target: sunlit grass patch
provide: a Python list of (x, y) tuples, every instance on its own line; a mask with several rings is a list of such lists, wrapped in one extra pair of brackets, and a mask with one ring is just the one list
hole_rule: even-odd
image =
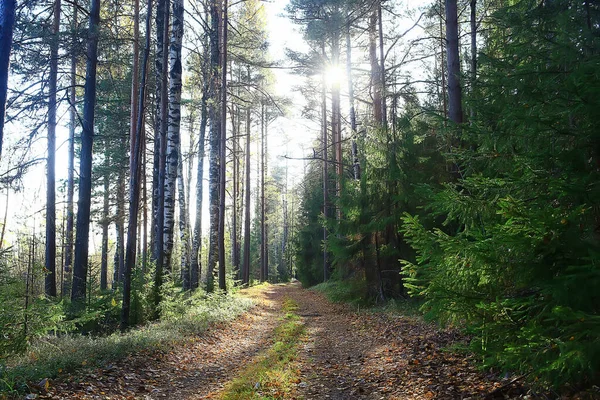
[(160, 321), (125, 333), (116, 333), (102, 337), (75, 335), (50, 336), (34, 342), (26, 353), (0, 362), (0, 399), (3, 393), (14, 394), (28, 390), (27, 382), (38, 382), (44, 378), (53, 378), (64, 372), (71, 372), (81, 368), (92, 367), (101, 367), (132, 354), (147, 351), (151, 352), (171, 348), (174, 344), (182, 343), (204, 330), (212, 323), (232, 320), (252, 306), (252, 300), (239, 296), (217, 294), (205, 296), (202, 300), (195, 301), (187, 311), (179, 314), (171, 314)]
[(285, 299), (282, 306), (285, 315), (281, 324), (274, 331), (274, 344), (265, 353), (243, 370), (239, 376), (230, 383), (221, 397), (224, 400), (232, 400), (285, 399), (290, 397), (294, 388), (299, 381), (299, 372), (296, 362), (301, 340), (305, 333), (305, 327), (296, 313), (298, 306), (292, 299)]

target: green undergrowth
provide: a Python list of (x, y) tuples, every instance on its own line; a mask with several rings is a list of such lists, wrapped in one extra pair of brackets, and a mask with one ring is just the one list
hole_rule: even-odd
[(368, 299), (366, 287), (363, 281), (356, 279), (350, 279), (346, 280), (330, 280), (314, 286), (310, 289), (324, 293), (330, 301), (336, 303), (345, 303), (357, 307), (365, 307), (372, 306), (374, 303)]
[(422, 305), (422, 300), (415, 298), (408, 298), (390, 299), (384, 303), (376, 303), (367, 297), (365, 282), (357, 279), (337, 280), (332, 279), (312, 287), (311, 289), (318, 291), (326, 295), (331, 302), (348, 304), (356, 308), (360, 311), (373, 312), (387, 312), (400, 315), (411, 316), (422, 315), (418, 308)]
[(282, 309), (284, 316), (279, 326), (275, 329), (274, 338), (274, 344), (265, 353), (252, 363), (235, 379), (228, 385), (221, 397), (222, 400), (254, 400), (281, 399), (288, 398), (299, 381), (299, 372), (295, 364), (302, 338), (305, 333), (305, 327), (296, 313), (298, 306), (292, 299), (286, 299), (283, 303)]
[(171, 310), (165, 313), (161, 321), (124, 333), (116, 333), (102, 337), (78, 335), (47, 336), (33, 342), (26, 353), (3, 360), (0, 366), (0, 396), (20, 393), (29, 390), (28, 382), (38, 382), (45, 378), (54, 378), (63, 373), (72, 372), (78, 369), (88, 367), (100, 367), (135, 353), (165, 350), (176, 344), (181, 343), (204, 330), (212, 323), (231, 320), (251, 307), (252, 301), (241, 296), (221, 294), (212, 294), (191, 298), (186, 309), (176, 313)]

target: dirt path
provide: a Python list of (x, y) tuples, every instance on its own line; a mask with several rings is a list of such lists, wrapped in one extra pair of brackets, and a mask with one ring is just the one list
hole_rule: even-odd
[(211, 326), (202, 336), (175, 348), (168, 353), (140, 354), (134, 355), (103, 369), (95, 369), (87, 373), (72, 376), (54, 383), (49, 393), (41, 398), (52, 399), (165, 399), (173, 400), (188, 399), (211, 399), (222, 389), (225, 384), (236, 376), (237, 371), (263, 350), (271, 345), (272, 332), (279, 322), (281, 314), (281, 303), (292, 286), (270, 286), (269, 288), (251, 296), (257, 304), (233, 322)]
[[(441, 331), (434, 326), (423, 322), (418, 318), (394, 316), (387, 314), (357, 313), (344, 305), (332, 304), (317, 292), (297, 289), (290, 292), (290, 296), (301, 305), (298, 314), (304, 318), (309, 336), (300, 356), (302, 381), (298, 386), (299, 393), (306, 399), (328, 399), (341, 400), (364, 399), (479, 399), (500, 387), (501, 383), (480, 373), (465, 357), (443, 350), (458, 339), (453, 333)], [(511, 388), (512, 392), (504, 389), (497, 398), (520, 398), (520, 388)]]
[[(491, 392), (502, 384), (478, 372), (465, 358), (443, 350), (457, 339), (452, 333), (444, 332), (415, 318), (355, 312), (347, 306), (331, 304), (319, 293), (303, 289), (297, 284), (271, 286), (255, 295), (256, 306), (233, 322), (213, 326), (201, 336), (166, 353), (138, 354), (106, 368), (94, 370), (53, 383), (50, 393), (40, 398), (55, 399), (203, 399), (217, 398), (223, 387), (234, 378), (255, 358), (272, 345), (273, 330), (281, 321), (281, 303), (288, 297), (296, 301), (300, 308), (297, 313), (307, 328), (307, 336), (299, 354), (300, 381), (292, 399), (332, 399), (336, 400), (373, 399), (475, 399)], [(518, 398), (520, 393), (503, 391), (501, 397)]]

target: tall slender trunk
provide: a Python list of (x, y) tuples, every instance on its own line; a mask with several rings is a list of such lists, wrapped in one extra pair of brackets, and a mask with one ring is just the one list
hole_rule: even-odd
[[(146, 95), (146, 86), (148, 63), (150, 51), (151, 20), (152, 10), (152, 0), (148, 0), (147, 5), (147, 12), (145, 24), (146, 31), (146, 35), (144, 51), (141, 69), (141, 83), (139, 87), (139, 95), (137, 104), (138, 108), (135, 133), (136, 137), (135, 144), (132, 155), (133, 159), (131, 163), (132, 168), (130, 176), (129, 194), (130, 198), (129, 221), (127, 235), (127, 245), (125, 253), (125, 269), (123, 287), (123, 297), (121, 317), (121, 329), (125, 330), (129, 325), (131, 302), (131, 293), (132, 273), (136, 260), (136, 247), (140, 186), (141, 170), (140, 160), (145, 152), (145, 139), (144, 135), (145, 131), (143, 127), (144, 119), (144, 106)], [(146, 237), (145, 226), (144, 228), (144, 237)], [(146, 248), (146, 243), (144, 243), (144, 252)]]
[[(74, 183), (75, 133), (77, 112), (76, 107), (76, 85), (77, 81), (76, 76), (77, 57), (74, 50), (71, 55), (70, 66), (70, 81), (69, 100), (70, 104), (69, 115), (70, 119), (69, 124), (68, 163), (67, 194), (67, 211), (66, 234), (64, 269), (67, 281), (71, 271), (73, 260), (74, 218)], [(74, 1), (73, 8), (72, 45), (74, 49), (77, 42), (78, 7), (77, 1)], [(70, 291), (70, 284), (64, 283), (66, 292)]]
[(162, 286), (164, 278), (165, 269), (164, 244), (164, 235), (165, 215), (164, 211), (166, 168), (167, 134), (168, 83), (167, 69), (168, 63), (168, 54), (167, 50), (169, 38), (168, 32), (169, 26), (169, 0), (159, 0), (159, 6), (157, 12), (162, 11), (162, 16), (157, 15), (157, 21), (161, 19), (161, 27), (162, 33), (160, 36), (161, 44), (157, 46), (157, 53), (161, 47), (160, 54), (161, 60), (156, 62), (161, 64), (160, 91), (160, 112), (159, 139), (158, 196), (156, 223), (155, 245), (156, 249), (156, 264), (154, 286), (154, 318), (159, 318), (159, 305), (162, 300)]
[[(335, 165), (336, 177), (336, 198), (341, 197), (341, 190), (343, 170), (342, 165), (342, 153), (341, 130), (341, 116), (340, 93), (340, 83), (336, 81), (332, 83), (331, 96), (331, 124)], [(332, 39), (332, 61), (333, 65), (339, 65), (340, 46), (339, 39), (339, 34), (335, 33)], [(341, 210), (337, 201), (336, 203), (336, 218), (339, 222), (341, 219)]]
[(83, 126), (81, 141), (79, 184), (79, 198), (78, 202), (73, 279), (72, 293), (71, 297), (73, 301), (80, 301), (85, 300), (87, 279), (91, 201), (92, 177), (92, 151), (94, 136), (94, 125), (96, 94), (96, 77), (98, 54), (98, 41), (100, 13), (100, 0), (91, 0), (91, 7), (89, 17), (89, 25), (87, 45), (87, 54), (86, 75), (84, 89)]
[(220, 191), (219, 196), (219, 237), (218, 241), (219, 247), (219, 288), (226, 291), (226, 268), (225, 245), (224, 236), (225, 238), (225, 207), (226, 199), (225, 195), (226, 191), (226, 143), (227, 99), (227, 53), (228, 9), (228, 0), (223, 0), (222, 7), (221, 31), (222, 37), (221, 60), (221, 70), (222, 74), (221, 81), (221, 127), (220, 150), (220, 160), (219, 187)]
[(220, 171), (221, 119), (222, 118), (220, 104), (220, 64), (221, 60), (220, 51), (220, 32), (221, 0), (213, 0), (210, 8), (211, 26), (210, 33), (211, 61), (210, 65), (211, 75), (209, 110), (210, 132), (210, 149), (209, 184), (210, 218), (209, 249), (207, 272), (207, 291), (211, 292), (214, 288), (214, 271), (219, 259), (219, 220), (220, 212), (219, 208), (220, 202)]
[(160, 177), (161, 153), (161, 136), (163, 124), (163, 120), (166, 119), (166, 113), (163, 109), (164, 102), (162, 97), (166, 97), (166, 89), (162, 90), (167, 85), (165, 72), (167, 68), (168, 53), (167, 49), (168, 33), (168, 0), (157, 0), (156, 29), (155, 71), (155, 102), (156, 108), (154, 124), (154, 138), (152, 196), (152, 224), (151, 236), (152, 258), (156, 262), (160, 252), (157, 244), (159, 230), (158, 217), (161, 200), (159, 197), (160, 186), (159, 181)]
[[(475, 92), (475, 88), (477, 76), (477, 29), (476, 12), (476, 8), (477, 0), (470, 0), (470, 26), (471, 30), (470, 37), (471, 41), (470, 45), (471, 49), (470, 66), (470, 77), (471, 93)], [(472, 120), (475, 116), (475, 107), (472, 106), (470, 110), (470, 119)]]
[(180, 243), (181, 251), (181, 265), (182, 285), (184, 290), (190, 290), (190, 246), (189, 215), (186, 198), (186, 188), (187, 186), (189, 191), (189, 186), (185, 185), (183, 173), (183, 159), (180, 145), (179, 152), (181, 156), (178, 165), (178, 174), (177, 178), (178, 188), (179, 218)]
[(351, 150), (353, 166), (353, 175), (356, 180), (360, 179), (360, 163), (358, 157), (358, 148), (356, 139), (357, 131), (356, 112), (354, 102), (354, 89), (352, 69), (352, 49), (350, 29), (350, 24), (348, 20), (348, 13), (346, 16), (347, 21), (346, 26), (346, 69), (348, 89), (349, 113), (351, 133), (352, 140), (351, 145)]
[(382, 6), (382, 0), (380, 0), (377, 5), (377, 10), (379, 45), (379, 52), (380, 70), (379, 74), (381, 97), (381, 110), (382, 126), (387, 128), (388, 119), (387, 114), (386, 91), (385, 61), (384, 44), (383, 29)]
[[(326, 78), (324, 73), (322, 79), (321, 108), (321, 116), (323, 151), (323, 215), (326, 221), (328, 217), (329, 191), (328, 153), (328, 131), (327, 127)], [(323, 228), (323, 280), (327, 281), (329, 273), (329, 263), (327, 254), (328, 236), (328, 231), (326, 225)], [(323, 60), (325, 60), (325, 49), (323, 43), (322, 52)]]
[(58, 56), (61, 4), (61, 0), (55, 0), (54, 5), (51, 43), (48, 108), (47, 167), (47, 187), (46, 210), (46, 233), (45, 256), (45, 267), (46, 271), (45, 280), (45, 291), (46, 295), (54, 297), (57, 295), (56, 282), (56, 208), (55, 175), (56, 133), (57, 93), (58, 67)]
[(382, 125), (383, 121), (382, 100), (380, 73), (380, 65), (377, 56), (377, 49), (378, 27), (377, 23), (378, 12), (377, 8), (374, 8), (371, 13), (369, 20), (369, 53), (371, 72), (371, 84), (370, 82), (373, 104), (373, 114), (376, 125)]
[(6, 195), (4, 213), (2, 227), (0, 234), (0, 251), (3, 247), (4, 240), (6, 229), (8, 212), (9, 204), (9, 200), (10, 188), (7, 184), (6, 188)]
[(125, 171), (121, 167), (118, 173), (116, 193), (116, 213), (115, 220), (116, 242), (116, 248), (114, 256), (114, 277), (113, 286), (115, 286), (123, 281), (124, 267), (124, 238), (125, 232), (124, 228), (125, 220)]
[(139, 0), (133, 0), (133, 51), (132, 70), (131, 74), (132, 78), (130, 108), (130, 161), (129, 170), (133, 172), (133, 162), (137, 139), (136, 130), (138, 108), (139, 76), (139, 12), (140, 4)]
[(448, 113), (447, 97), (446, 74), (446, 63), (445, 59), (446, 43), (446, 39), (444, 33), (443, 22), (444, 8), (443, 1), (445, 0), (440, 0), (439, 6), (440, 8), (439, 20), (440, 42), (440, 55), (441, 59), (440, 66), (441, 70), (440, 73), (441, 77), (442, 95), (443, 116), (444, 120), (444, 125), (446, 125), (446, 120)]
[(238, 148), (239, 132), (237, 121), (240, 119), (239, 112), (239, 107), (234, 107), (232, 103), (231, 121), (232, 125), (232, 164), (233, 169), (232, 178), (232, 218), (231, 239), (232, 243), (231, 247), (232, 257), (231, 255), (232, 270), (236, 276), (236, 280), (239, 279), (238, 244), (238, 205), (239, 185), (238, 187), (239, 175)]
[[(147, 158), (146, 145), (146, 131), (145, 126), (142, 121), (142, 136), (144, 140), (141, 144), (142, 148), (142, 163), (141, 172), (143, 183), (143, 200), (142, 209), (143, 207), (142, 216), (143, 220), (142, 235), (142, 279), (145, 280), (145, 276), (147, 269), (148, 251), (149, 247), (148, 238), (148, 194), (147, 185), (148, 183), (146, 169)], [(142, 83), (146, 84), (147, 77), (142, 77)], [(126, 275), (127, 273), (127, 250), (126, 248)], [(151, 0), (149, 0), (148, 8), (151, 8)], [(147, 75), (147, 69), (141, 72)], [(145, 96), (144, 99), (141, 103), (143, 105), (146, 101)], [(144, 89), (144, 96), (148, 92)], [(151, 14), (151, 11), (147, 12)], [(148, 42), (148, 48), (150, 45)], [(146, 57), (145, 53), (143, 57)], [(138, 120), (140, 117), (138, 114)]]
[(5, 115), (7, 95), (10, 55), (12, 46), (13, 30), (15, 19), (15, 12), (16, 0), (3, 0), (0, 4), (0, 159), (2, 154), (3, 135), (5, 122)]
[(448, 87), (449, 109), (449, 119), (454, 123), (459, 124), (463, 122), (462, 97), (462, 92), (460, 84), (460, 69), (459, 46), (458, 27), (457, 4), (457, 0), (446, 0), (445, 4), (446, 20), (447, 65), (448, 73)]
[(171, 258), (174, 239), (175, 193), (180, 160), (180, 133), (181, 111), (182, 69), (181, 53), (183, 32), (184, 4), (183, 0), (174, 0), (171, 37), (169, 55), (169, 75), (168, 130), (164, 204), (164, 214), (165, 218), (164, 225), (164, 265), (167, 271), (172, 271)]
[(264, 282), (264, 281), (268, 280), (267, 270), (266, 241), (266, 215), (265, 192), (265, 151), (266, 121), (264, 99), (261, 105), (261, 152), (260, 156), (261, 162), (260, 187), (261, 221), (261, 267), (260, 280)]
[(110, 166), (110, 159), (107, 140), (105, 144), (104, 161), (103, 186), (104, 193), (103, 194), (103, 204), (102, 217), (100, 222), (102, 229), (101, 265), (100, 276), (100, 286), (101, 290), (107, 290), (108, 274), (108, 229), (110, 224), (109, 213), (109, 208), (110, 178), (109, 174)]
[[(190, 285), (191, 289), (196, 289), (199, 285), (199, 280), (201, 272), (201, 261), (200, 263), (202, 240), (202, 216), (203, 194), (203, 185), (205, 149), (206, 130), (208, 115), (207, 104), (209, 81), (208, 77), (205, 73), (200, 109), (201, 115), (199, 140), (198, 145), (198, 160), (197, 173), (196, 196), (196, 214), (194, 228), (194, 237), (190, 257), (191, 261), (190, 272)], [(205, 67), (204, 71), (208, 70)]]
[[(245, 189), (244, 220), (244, 259), (243, 264), (242, 285), (248, 285), (250, 280), (250, 238), (251, 234), (250, 213), (250, 196), (251, 192), (250, 187), (250, 181), (251, 163), (250, 156), (251, 140), (250, 133), (251, 115), (250, 108), (246, 107), (246, 142), (245, 165)], [(249, 66), (248, 68), (248, 80), (250, 77)]]

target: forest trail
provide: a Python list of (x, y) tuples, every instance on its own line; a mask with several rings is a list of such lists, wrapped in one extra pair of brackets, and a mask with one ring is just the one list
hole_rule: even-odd
[[(443, 349), (458, 340), (455, 334), (443, 331), (416, 318), (383, 313), (358, 312), (345, 305), (330, 303), (322, 294), (301, 288), (299, 284), (272, 285), (259, 290), (252, 289), (246, 292), (257, 303), (252, 309), (232, 322), (211, 326), (204, 334), (167, 352), (134, 355), (103, 369), (90, 370), (52, 382), (50, 392), (38, 398), (53, 399), (218, 399), (229, 382), (272, 346), (274, 330), (283, 318), (282, 305), (287, 298), (295, 301), (299, 306), (296, 312), (306, 329), (296, 362), (299, 377), (292, 392), (282, 397), (255, 397), (260, 398), (353, 400), (357, 399), (456, 399), (481, 398), (497, 389), (503, 384), (478, 372), (466, 358)], [(498, 398), (519, 398), (521, 393), (502, 390)]]

